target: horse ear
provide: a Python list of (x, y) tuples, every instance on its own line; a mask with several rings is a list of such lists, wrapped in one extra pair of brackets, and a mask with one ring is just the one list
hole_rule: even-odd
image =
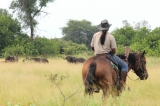
[(143, 57), (144, 55), (145, 53), (146, 55), (145, 51), (145, 49), (142, 54)]

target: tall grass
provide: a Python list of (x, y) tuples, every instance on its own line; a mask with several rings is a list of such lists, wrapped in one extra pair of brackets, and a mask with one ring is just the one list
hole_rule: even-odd
[[(81, 70), (83, 64), (68, 64), (65, 60), (61, 59), (51, 58), (49, 60), (49, 64), (45, 64), (29, 62), (23, 63), (21, 58), (18, 63), (0, 63), (0, 106), (62, 106), (64, 102), (64, 98), (71, 97), (65, 101), (65, 106), (159, 106), (160, 102), (160, 82), (159, 84), (160, 78), (160, 58), (147, 57), (147, 67), (149, 75), (148, 79), (144, 81), (136, 80), (138, 77), (131, 71), (129, 72), (127, 80), (127, 86), (125, 91), (123, 92), (121, 96), (116, 98), (116, 100), (110, 97), (105, 101), (101, 101), (102, 92), (98, 93), (94, 93), (94, 95), (90, 97), (88, 96), (84, 96), (84, 87), (82, 83), (82, 79)], [(65, 77), (62, 81), (55, 84), (49, 80), (49, 75), (55, 75), (56, 73), (59, 77), (64, 75)], [(130, 87), (130, 92), (127, 88)], [(1, 59), (0, 61), (2, 61), (5, 59)], [(72, 96), (70, 95), (75, 94)]]

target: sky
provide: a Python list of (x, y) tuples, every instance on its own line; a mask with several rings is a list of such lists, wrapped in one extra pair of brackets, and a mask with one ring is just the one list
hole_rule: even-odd
[[(67, 22), (71, 19), (80, 21), (84, 19), (91, 22), (93, 26), (94, 25), (99, 25), (102, 20), (107, 19), (110, 24), (112, 24), (112, 25), (109, 30), (109, 31), (113, 31), (115, 28), (119, 28), (123, 26), (122, 22), (123, 20), (127, 20), (131, 25), (135, 25), (133, 24), (136, 23), (144, 21), (144, 20), (148, 22), (152, 29), (157, 28), (155, 27), (160, 27), (160, 8), (159, 3), (160, 5), (160, 0), (55, 0), (54, 2), (49, 4), (46, 8), (42, 10), (50, 14), (47, 15), (43, 14), (38, 18), (39, 24), (37, 27), (36, 34), (42, 36), (49, 38), (59, 38), (63, 37), (61, 28), (66, 26)], [(12, 1), (13, 0), (1, 0), (0, 7), (9, 10), (9, 7)], [(30, 33), (28, 29), (25, 33)]]

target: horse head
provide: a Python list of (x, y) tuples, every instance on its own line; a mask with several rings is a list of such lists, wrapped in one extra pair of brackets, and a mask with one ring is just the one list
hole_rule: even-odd
[[(141, 79), (139, 80), (146, 80), (148, 77), (148, 73), (146, 68), (146, 64), (145, 51), (141, 53), (129, 53), (128, 60), (128, 66), (130, 71), (132, 69), (136, 75)], [(117, 56), (124, 60), (125, 62), (125, 54), (118, 54)]]
[(145, 51), (141, 53), (134, 53), (135, 59), (135, 61), (133, 65), (132, 64), (132, 69), (135, 73), (140, 79), (141, 80), (146, 80), (148, 77), (148, 73), (146, 68), (146, 64)]

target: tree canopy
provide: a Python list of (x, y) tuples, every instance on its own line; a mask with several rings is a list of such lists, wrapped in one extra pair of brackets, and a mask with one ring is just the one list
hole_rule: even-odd
[[(121, 48), (122, 47), (126, 46), (130, 46), (131, 50), (134, 51), (140, 52), (145, 50), (148, 55), (151, 56), (160, 56), (160, 27), (158, 27), (153, 30), (150, 29), (150, 25), (148, 25), (148, 22), (144, 20), (144, 21), (137, 23), (133, 26), (128, 23), (129, 24), (123, 24), (125, 25), (121, 28), (118, 28), (113, 31), (112, 33), (115, 37), (118, 45), (118, 52), (121, 53), (123, 52)], [(125, 23), (127, 22), (126, 20)]]
[(20, 32), (21, 32), (21, 28), (20, 24), (17, 19), (13, 19), (11, 15), (9, 14), (7, 10), (4, 9), (0, 9), (0, 50), (4, 49), (6, 45), (7, 46), (8, 45), (12, 45), (15, 38), (18, 37)]
[(42, 11), (43, 8), (47, 6), (47, 4), (54, 1), (55, 0), (13, 0), (10, 6), (10, 9), (15, 10), (13, 11), (17, 13), (17, 17), (21, 20), (22, 23), (23, 21), (23, 27), (28, 28), (29, 26), (30, 30), (30, 38), (31, 42), (33, 42), (35, 27), (37, 26), (38, 22), (35, 18), (36, 17), (40, 16), (41, 14), (42, 13), (48, 14), (47, 13), (47, 12)]
[(90, 48), (90, 44), (93, 34), (98, 31), (97, 26), (92, 25), (92, 23), (86, 20), (80, 20), (82, 21), (74, 20), (69, 20), (66, 27), (62, 27), (62, 34), (65, 36), (61, 39), (68, 41), (70, 40), (71, 41), (78, 44), (84, 44), (89, 48)]
[[(62, 27), (62, 32), (64, 36), (61, 38), (48, 39), (48, 38), (38, 36), (34, 38), (34, 42), (30, 44), (30, 37), (26, 33), (22, 32), (22, 26), (19, 18), (13, 18), (12, 14), (9, 14), (7, 10), (3, 9), (0, 9), (0, 55), (7, 56), (7, 55), (28, 56), (48, 56), (69, 55), (86, 54), (93, 55), (93, 51), (91, 52), (90, 44), (93, 34), (98, 31), (98, 30), (97, 26), (93, 25), (90, 21), (84, 20), (78, 21), (80, 20), (69, 20), (66, 26)], [(117, 53), (124, 53), (125, 49), (125, 46), (130, 46), (131, 50), (132, 51), (141, 52), (145, 50), (148, 56), (160, 56), (160, 27), (157, 27), (151, 31), (149, 23), (146, 21), (139, 22), (132, 25), (125, 20), (123, 22), (123, 27), (114, 29), (111, 33), (115, 38), (118, 46), (117, 51)], [(24, 20), (27, 19), (25, 24), (31, 25), (29, 19), (25, 18), (24, 12), (26, 14), (28, 13), (24, 11), (20, 14)], [(42, 5), (44, 0), (41, 0), (41, 4), (39, 4), (31, 15), (34, 16), (33, 13), (34, 13), (36, 9), (37, 11), (39, 6), (45, 6), (47, 5)], [(15, 3), (24, 1), (26, 0), (14, 0), (12, 6), (16, 6), (20, 4), (13, 4)], [(32, 2), (29, 0), (32, 5), (37, 6), (34, 4), (38, 1), (37, 0), (33, 0)], [(35, 24), (34, 29), (37, 24), (35, 19)], [(44, 4), (49, 2), (49, 0), (47, 0)], [(36, 16), (40, 15), (38, 12)], [(31, 9), (29, 8), (28, 12)], [(27, 26), (30, 27), (32, 26)]]

